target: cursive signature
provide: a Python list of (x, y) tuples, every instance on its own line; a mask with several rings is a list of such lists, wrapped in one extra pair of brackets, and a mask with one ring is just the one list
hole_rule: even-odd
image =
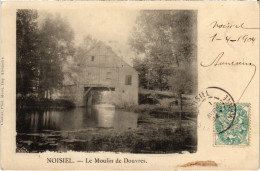
[(254, 71), (248, 83), (238, 100), (238, 103), (242, 97), (250, 84), (252, 81), (255, 75), (256, 71), (256, 65), (250, 62), (233, 61), (231, 62), (221, 61), (222, 57), (224, 56), (224, 52), (220, 52), (222, 53), (218, 53), (220, 54), (218, 55), (217, 56), (212, 62), (208, 64), (204, 64), (200, 63), (201, 66), (204, 67), (208, 67), (213, 66), (213, 67), (225, 65), (228, 66), (246, 66), (253, 67), (254, 69)]

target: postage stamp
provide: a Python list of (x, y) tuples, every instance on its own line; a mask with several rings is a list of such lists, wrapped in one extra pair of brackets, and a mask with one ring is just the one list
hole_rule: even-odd
[(249, 103), (241, 104), (235, 104), (220, 103), (216, 103), (215, 109), (216, 115), (214, 127), (215, 129), (214, 136), (215, 144), (216, 146), (220, 145), (243, 146), (248, 146), (249, 144), (250, 119), (250, 107), (251, 107)]

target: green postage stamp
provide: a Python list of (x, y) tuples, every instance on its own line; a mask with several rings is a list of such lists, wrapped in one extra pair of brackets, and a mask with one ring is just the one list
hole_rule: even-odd
[(215, 109), (216, 115), (214, 127), (215, 127), (214, 137), (214, 141), (216, 146), (221, 145), (221, 146), (225, 145), (236, 146), (248, 146), (249, 144), (249, 136), (250, 122), (249, 118), (250, 114), (250, 104), (247, 103), (243, 104), (234, 104), (216, 103)]

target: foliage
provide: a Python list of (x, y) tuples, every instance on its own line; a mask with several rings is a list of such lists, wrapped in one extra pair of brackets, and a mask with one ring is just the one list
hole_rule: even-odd
[(68, 100), (62, 99), (58, 99), (52, 100), (54, 99), (40, 98), (33, 95), (28, 95), (30, 96), (17, 97), (17, 108), (20, 109), (25, 107), (38, 108), (64, 108), (69, 109), (75, 107), (75, 104), (72, 102)]
[(139, 86), (144, 88), (145, 89), (149, 89), (149, 81), (148, 77), (149, 77), (148, 73), (149, 67), (147, 64), (147, 62), (144, 62), (144, 60), (137, 58), (136, 57), (133, 61), (133, 66), (139, 73)]
[(17, 29), (16, 36), (17, 34), (17, 93), (24, 97), (29, 94), (33, 94), (38, 96), (41, 98), (45, 97), (49, 98), (52, 91), (62, 85), (64, 72), (63, 67), (69, 57), (73, 56), (74, 52), (74, 46), (72, 41), (74, 36), (73, 32), (69, 25), (65, 20), (58, 16), (55, 17), (50, 15), (43, 19), (39, 24), (38, 13), (36, 10), (18, 10), (16, 23)]
[[(187, 70), (191, 70), (188, 72), (194, 72), (189, 68), (196, 59), (196, 48), (195, 44), (196, 38), (196, 15), (194, 11), (174, 11), (166, 10), (162, 11), (158, 10), (149, 10), (141, 11), (136, 20), (136, 24), (132, 31), (132, 35), (129, 41), (131, 47), (137, 54), (145, 57), (142, 59), (134, 59), (134, 66), (140, 74), (140, 85), (145, 88), (165, 90), (172, 89), (174, 85), (170, 84), (170, 80), (175, 79), (173, 74)], [(184, 80), (188, 80), (192, 78), (183, 77)], [(181, 91), (176, 89), (173, 91)]]
[(58, 16), (55, 17), (51, 16), (47, 16), (47, 17), (42, 24), (40, 28), (40, 35), (39, 33), (40, 39), (39, 49), (40, 61), (40, 72), (39, 77), (40, 81), (39, 83), (40, 93), (41, 98), (44, 96), (44, 92), (48, 91), (52, 92), (56, 88), (62, 85), (63, 79), (63, 72), (62, 67), (65, 62), (67, 62), (67, 58), (74, 55), (74, 49), (72, 41), (74, 37), (73, 32), (68, 23)]
[(197, 85), (197, 79), (196, 75), (189, 70), (178, 70), (174, 72), (173, 72), (172, 76), (169, 80), (169, 84), (172, 85), (172, 91), (177, 92), (184, 94), (192, 94), (196, 93)]
[(38, 13), (34, 10), (18, 10), (17, 12), (16, 27), (17, 28), (16, 33), (16, 48), (17, 56), (16, 65), (17, 67), (16, 72), (17, 78), (16, 82), (17, 86), (17, 93), (24, 95), (28, 93), (33, 92), (33, 87), (35, 87), (37, 82), (38, 69), (38, 64), (39, 60), (38, 55), (38, 50), (39, 32), (37, 24)]

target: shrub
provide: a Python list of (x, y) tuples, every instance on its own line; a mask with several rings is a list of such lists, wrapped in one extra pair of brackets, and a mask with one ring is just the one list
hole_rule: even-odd
[(53, 103), (56, 107), (60, 107), (71, 108), (75, 107), (75, 104), (71, 101), (63, 99), (58, 99), (54, 100), (54, 103)]
[(17, 108), (29, 107), (36, 108), (71, 108), (75, 107), (75, 104), (71, 101), (63, 99), (58, 99), (52, 100), (54, 99), (41, 98), (41, 99), (33, 95), (28, 95), (30, 96), (17, 96)]

